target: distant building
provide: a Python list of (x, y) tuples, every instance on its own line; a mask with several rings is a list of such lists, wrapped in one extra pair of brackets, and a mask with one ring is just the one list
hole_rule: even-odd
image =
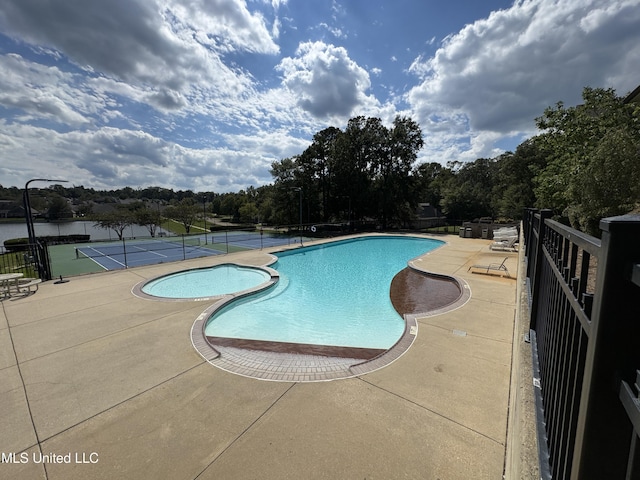
[[(24, 207), (21, 203), (11, 200), (0, 200), (0, 218), (17, 218), (25, 219), (25, 211)], [(32, 208), (32, 216), (36, 217), (40, 215), (40, 212)]]
[(428, 203), (419, 203), (415, 213), (415, 217), (413, 221), (413, 228), (422, 229), (444, 225), (446, 221), (446, 217), (435, 207)]
[(626, 104), (633, 103), (640, 104), (640, 85), (624, 99), (624, 103)]

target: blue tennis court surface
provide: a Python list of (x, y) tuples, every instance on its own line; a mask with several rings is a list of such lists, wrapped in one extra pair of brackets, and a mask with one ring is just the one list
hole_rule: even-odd
[(246, 250), (252, 250), (299, 243), (299, 237), (295, 237), (273, 234), (262, 234), (258, 232), (221, 232), (213, 234), (194, 236), (184, 236), (142, 239), (126, 239), (122, 241), (104, 242), (97, 242), (76, 247), (76, 259), (90, 259), (105, 270), (113, 270), (217, 255)]

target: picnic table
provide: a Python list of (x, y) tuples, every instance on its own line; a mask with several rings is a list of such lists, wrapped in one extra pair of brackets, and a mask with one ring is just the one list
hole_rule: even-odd
[(0, 274), (0, 292), (3, 297), (7, 297), (11, 295), (11, 288), (13, 287), (17, 293), (19, 290), (19, 279), (23, 277), (23, 273), (8, 273), (6, 274)]

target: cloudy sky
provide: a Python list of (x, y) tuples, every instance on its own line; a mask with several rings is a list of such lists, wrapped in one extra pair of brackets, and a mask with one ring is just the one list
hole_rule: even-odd
[(229, 192), (273, 182), (269, 172), (271, 162), (302, 153), (315, 133), (329, 126), (344, 128), (349, 118), (361, 115), (379, 117), (388, 125), (396, 115), (408, 115), (420, 124), (426, 142), (418, 161), (469, 161), (511, 150), (535, 131), (534, 118), (559, 100), (570, 106), (579, 103), (583, 86), (611, 88), (624, 96), (640, 84), (640, 0), (394, 0), (40, 0), (2, 0), (0, 12), (0, 185), (21, 187), (31, 178), (65, 178), (72, 184), (100, 189), (157, 186), (182, 190)]

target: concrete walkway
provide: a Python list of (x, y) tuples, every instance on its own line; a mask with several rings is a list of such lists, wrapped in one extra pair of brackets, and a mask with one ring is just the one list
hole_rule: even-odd
[(447, 245), (414, 262), (416, 267), (465, 279), (471, 290), (471, 299), (453, 312), (418, 319), (419, 331), (413, 346), (402, 357), (383, 369), (354, 378), (318, 383), (269, 382), (242, 377), (218, 369), (203, 360), (190, 343), (190, 329), (195, 319), (210, 305), (206, 302), (165, 302), (136, 298), (130, 291), (138, 282), (172, 271), (224, 262), (264, 265), (269, 256), (258, 251), (69, 278), (69, 283), (44, 282), (31, 297), (3, 300), (0, 311), (0, 454), (0, 479), (297, 479), (502, 479), (504, 465), (512, 342), (517, 280), (466, 272), (470, 265), (500, 262), (508, 255), (507, 269), (515, 277), (518, 265), (517, 254), (490, 252), (489, 241), (446, 236)]

